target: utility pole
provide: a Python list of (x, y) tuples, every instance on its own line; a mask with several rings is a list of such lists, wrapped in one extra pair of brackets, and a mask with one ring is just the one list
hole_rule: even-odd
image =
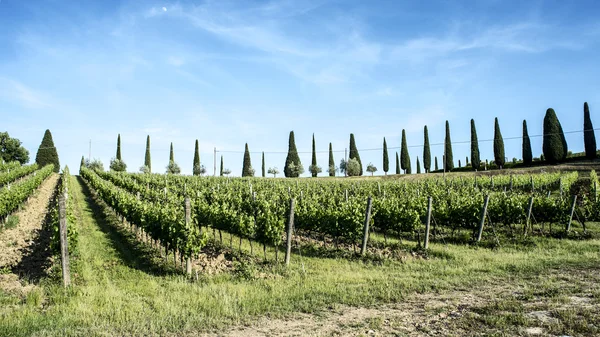
[(89, 149), (88, 158), (88, 162), (91, 162), (91, 140), (90, 138), (89, 145)]
[(214, 169), (213, 176), (216, 176), (216, 155), (217, 151), (215, 146), (214, 149), (214, 161), (213, 159)]
[(345, 157), (344, 159), (346, 167), (344, 171), (346, 177), (347, 175), (347, 148), (345, 148)]

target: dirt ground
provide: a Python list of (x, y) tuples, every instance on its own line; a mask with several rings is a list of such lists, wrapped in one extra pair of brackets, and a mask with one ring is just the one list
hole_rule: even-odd
[[(540, 276), (518, 284), (509, 284), (505, 282), (487, 283), (476, 289), (461, 289), (438, 294), (433, 293), (408, 295), (404, 302), (370, 308), (361, 308), (337, 306), (318, 314), (297, 314), (285, 319), (263, 317), (253, 324), (213, 333), (219, 336), (421, 336), (485, 336), (489, 335), (508, 336), (597, 336), (595, 331), (600, 331), (600, 269), (564, 272), (554, 271), (550, 275)], [(586, 326), (577, 327), (585, 313), (593, 319), (585, 322)], [(547, 289), (541, 289), (538, 284), (553, 280)], [(564, 313), (573, 313), (574, 321), (564, 317)]]
[(28, 282), (23, 282), (19, 267), (26, 258), (36, 258), (33, 254), (36, 249), (34, 246), (36, 242), (40, 238), (47, 211), (48, 205), (55, 189), (59, 176), (58, 174), (53, 174), (42, 183), (20, 210), (16, 211), (13, 215), (17, 216), (19, 220), (18, 225), (14, 228), (6, 229), (0, 232), (0, 263), (0, 288), (9, 292), (27, 293), (33, 286), (24, 284)]

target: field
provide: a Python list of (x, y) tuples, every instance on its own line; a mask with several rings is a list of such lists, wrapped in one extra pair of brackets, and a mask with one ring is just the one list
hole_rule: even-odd
[[(594, 336), (600, 334), (600, 263), (600, 227), (597, 202), (593, 197), (594, 174), (565, 172), (476, 178), (471, 174), (421, 179), (407, 185), (403, 179), (347, 179), (251, 180), (98, 173), (83, 169), (80, 176), (66, 178), (72, 213), (70, 225), (76, 228), (77, 236), (72, 272), (73, 285), (64, 291), (60, 282), (60, 264), (57, 258), (50, 258), (52, 266), (42, 279), (30, 280), (13, 268), (4, 267), (2, 280), (12, 279), (12, 289), (4, 282), (0, 291), (0, 336), (38, 335), (235, 335), (240, 336), (287, 335), (563, 335)], [(295, 198), (295, 230), (290, 266), (283, 265), (289, 198)], [(367, 253), (360, 253), (367, 196), (374, 198)], [(435, 198), (429, 249), (423, 249), (428, 196)], [(485, 195), (491, 196), (481, 242), (476, 240)], [(569, 232), (565, 231), (575, 192), (579, 201)], [(523, 234), (529, 200), (534, 199), (527, 235)], [(190, 221), (185, 221), (185, 197), (190, 197)], [(191, 275), (186, 274), (186, 259), (190, 259)], [(23, 211), (39, 205), (24, 204)]]

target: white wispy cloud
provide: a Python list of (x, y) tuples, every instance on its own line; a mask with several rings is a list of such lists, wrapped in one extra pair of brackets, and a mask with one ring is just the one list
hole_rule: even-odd
[(28, 86), (21, 82), (9, 79), (0, 78), (0, 88), (2, 88), (0, 96), (5, 100), (19, 104), (26, 108), (33, 109), (39, 109), (48, 108), (53, 105), (53, 99), (50, 95), (40, 90), (38, 90)]

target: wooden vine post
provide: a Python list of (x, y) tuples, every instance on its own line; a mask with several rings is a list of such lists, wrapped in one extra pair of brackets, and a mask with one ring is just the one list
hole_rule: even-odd
[(530, 224), (530, 220), (532, 212), (533, 202), (534, 202), (534, 198), (535, 197), (531, 196), (529, 202), (526, 222), (524, 230), (524, 234), (526, 237)]
[(570, 231), (571, 227), (572, 220), (576, 206), (577, 196), (576, 194), (573, 198), (572, 207), (571, 206), (570, 216), (566, 227), (566, 231), (567, 233)]
[[(191, 226), (191, 211), (190, 198), (186, 196), (185, 201), (185, 223), (187, 229)], [(191, 258), (189, 255), (186, 259), (186, 274), (190, 276), (192, 275), (192, 269)]]
[(61, 262), (63, 281), (63, 285), (66, 289), (71, 284), (70, 276), (69, 257), (68, 248), (67, 227), (66, 208), (66, 201), (65, 195), (61, 193), (59, 196), (59, 230), (61, 250)]
[(363, 231), (363, 238), (361, 250), (361, 255), (365, 255), (367, 248), (367, 244), (369, 233), (369, 225), (371, 214), (372, 202), (372, 198), (370, 195), (367, 200), (367, 206), (366, 210), (364, 226)]
[(478, 234), (477, 238), (477, 242), (479, 242), (481, 241), (484, 225), (487, 212), (488, 205), (489, 201), (489, 195), (486, 195), (484, 201), (484, 203), (481, 214), (481, 218), (479, 226)]
[(428, 205), (427, 210), (426, 225), (425, 230), (424, 245), (424, 249), (428, 249), (429, 243), (430, 225), (431, 221), (432, 205), (432, 197), (428, 197)]
[(290, 261), (291, 254), (292, 236), (293, 232), (294, 216), (294, 198), (291, 198), (290, 201), (289, 220), (288, 218), (287, 234), (286, 247), (285, 262), (286, 266), (289, 265)]

